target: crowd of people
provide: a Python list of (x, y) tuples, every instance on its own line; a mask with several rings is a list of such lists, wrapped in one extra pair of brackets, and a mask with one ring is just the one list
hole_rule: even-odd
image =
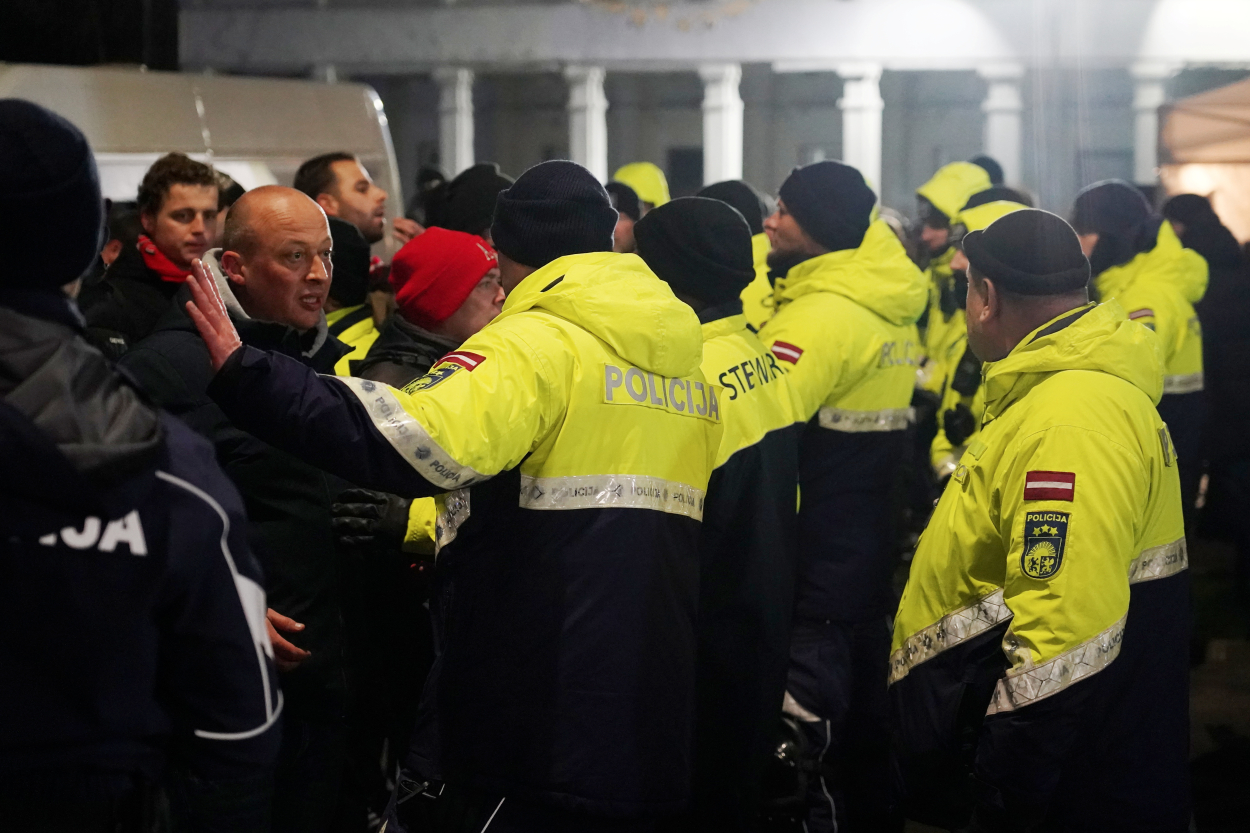
[[(351, 153), (327, 152), (302, 164), (292, 185), (244, 189), (207, 165), (172, 152), (150, 166), (132, 204), (104, 202), (90, 146), (76, 127), (36, 104), (0, 99), (0, 198), (12, 211), (0, 234), (0, 668), (0, 828), (19, 831), (299, 831), (655, 833), (682, 831), (902, 831), (906, 818), (946, 830), (1188, 831), (1188, 669), (1191, 646), (1186, 531), (1200, 524), (1236, 540), (1241, 584), (1250, 579), (1250, 540), (1236, 513), (1250, 501), (1250, 449), (1245, 442), (1247, 257), (1203, 196), (1177, 195), (1156, 211), (1137, 187), (1115, 180), (1087, 186), (1065, 218), (1037, 209), (988, 156), (946, 165), (917, 190), (916, 224), (882, 205), (857, 169), (831, 160), (794, 168), (773, 198), (738, 180), (674, 200), (658, 167), (634, 162), (603, 184), (574, 162), (546, 161), (513, 178), (485, 162), (452, 177), (424, 168), (405, 216), (390, 218), (387, 193)], [(388, 264), (371, 253), (388, 234), (399, 247)]]

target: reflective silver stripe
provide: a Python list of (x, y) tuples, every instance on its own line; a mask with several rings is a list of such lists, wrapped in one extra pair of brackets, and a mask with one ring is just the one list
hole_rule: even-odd
[(375, 426), (405, 460), (428, 481), (449, 491), (466, 487), (487, 477), (456, 461), (433, 440), (419, 422), (402, 408), (390, 387), (380, 383), (352, 377), (334, 377), (355, 394), (365, 407)]
[(1012, 613), (1005, 603), (1002, 589), (998, 589), (968, 606), (948, 614), (937, 622), (908, 637), (901, 647), (892, 654), (890, 660), (889, 685), (897, 682), (905, 677), (912, 669), (942, 652), (959, 644), (1010, 618)]
[(820, 722), (821, 718), (803, 707), (787, 690), (783, 698), (783, 714), (788, 714), (803, 722), (813, 723)]
[(1198, 392), (1204, 390), (1204, 379), (1202, 371), (1185, 375), (1164, 376), (1163, 394), (1180, 394)]
[(459, 527), (470, 517), (470, 491), (466, 489), (462, 489), (444, 495), (442, 499), (443, 507), (437, 514), (435, 525), (435, 539), (434, 543), (435, 557), (446, 546), (456, 539)]
[(1119, 654), (1124, 633), (1126, 617), (1122, 617), (1111, 627), (1063, 654), (1034, 667), (1024, 667), (1012, 672), (998, 681), (986, 716), (1012, 711), (1053, 695), (1109, 666)]
[(678, 482), (645, 476), (604, 474), (594, 475), (538, 478), (522, 475), (519, 504), (523, 508), (538, 510), (557, 510), (599, 508), (644, 508), (690, 517), (701, 521), (705, 496), (703, 491)]
[(905, 430), (915, 419), (914, 408), (885, 409), (874, 411), (858, 411), (828, 407), (822, 407), (819, 412), (819, 424), (822, 428), (849, 433), (870, 432), (885, 432)]
[(1130, 565), (1128, 575), (1130, 584), (1168, 577), (1185, 570), (1188, 566), (1188, 560), (1186, 539), (1182, 537), (1176, 541), (1144, 550)]

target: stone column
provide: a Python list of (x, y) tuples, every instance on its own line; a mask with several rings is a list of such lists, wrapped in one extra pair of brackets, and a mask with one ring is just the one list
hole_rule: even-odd
[(1180, 67), (1168, 62), (1139, 62), (1132, 65), (1130, 71), (1135, 83), (1133, 106), (1135, 117), (1134, 144), (1134, 181), (1140, 184), (1153, 184), (1157, 182), (1159, 117), (1158, 110), (1166, 100), (1165, 83)]
[(569, 86), (568, 115), (570, 159), (584, 166), (601, 182), (606, 182), (608, 175), (607, 128), (606, 116), (608, 105), (604, 89), (605, 71), (603, 67), (585, 66), (570, 66), (565, 69), (564, 75)]
[(465, 68), (448, 67), (436, 70), (433, 76), (439, 87), (439, 149), (441, 166), (450, 178), (475, 164), (474, 140), (473, 71)]
[(1015, 64), (998, 64), (978, 68), (978, 74), (987, 81), (987, 94), (981, 108), (985, 116), (983, 151), (1000, 163), (1003, 169), (1005, 182), (1009, 185), (1019, 185), (1021, 181), (1022, 123), (1022, 99), (1020, 86), (1024, 71), (1022, 66)]
[(882, 136), (882, 116), (884, 105), (880, 92), (881, 65), (868, 62), (838, 65), (837, 72), (844, 80), (843, 97), (837, 102), (842, 114), (842, 161), (857, 168), (875, 192), (880, 193), (881, 184)]
[(704, 86), (704, 96), (702, 105), (703, 121), (703, 146), (704, 184), (742, 178), (743, 162), (743, 120), (744, 106), (740, 95), (741, 65), (736, 63), (700, 65), (698, 72)]

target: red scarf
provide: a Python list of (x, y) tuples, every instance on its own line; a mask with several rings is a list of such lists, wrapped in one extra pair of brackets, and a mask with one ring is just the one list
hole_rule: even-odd
[(190, 276), (190, 272), (182, 269), (165, 256), (146, 235), (139, 235), (137, 246), (147, 268), (157, 273), (163, 282), (184, 283)]

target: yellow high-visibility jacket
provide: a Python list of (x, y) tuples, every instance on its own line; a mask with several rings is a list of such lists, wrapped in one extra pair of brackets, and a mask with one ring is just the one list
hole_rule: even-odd
[(1190, 393), (1203, 390), (1203, 367), (1201, 326), (1193, 305), (1202, 299), (1208, 283), (1208, 266), (1200, 254), (1182, 246), (1170, 223), (1163, 220), (1160, 225), (1155, 248), (1139, 254), (1125, 264), (1108, 269), (1096, 277), (1096, 286), (1102, 299), (1115, 298), (1126, 311), (1130, 319), (1156, 330), (1164, 353), (1165, 369), (1164, 394)]
[(337, 376), (352, 376), (351, 362), (362, 360), (378, 337), (379, 333), (372, 315), (372, 307), (366, 304), (345, 307), (325, 314), (329, 333), (353, 349), (336, 363), (334, 370)]
[[(1025, 828), (1043, 818), (1056, 829), (1183, 829), (1187, 815), (1184, 769), (1187, 765), (1187, 561), (1174, 447), (1155, 409), (1163, 386), (1163, 365), (1156, 335), (1129, 321), (1117, 302), (1106, 302), (1066, 313), (1029, 334), (1007, 357), (984, 367), (985, 411), (983, 427), (948, 483), (916, 551), (895, 621), (890, 670), (891, 699), (909, 795), (909, 816), (933, 824), (963, 827), (979, 794), (988, 827), (995, 828), (998, 811)], [(973, 791), (963, 777), (971, 766), (984, 788)], [(969, 737), (978, 738), (973, 759), (962, 752)]]
[(923, 274), (917, 269), (888, 225), (879, 219), (871, 224), (859, 248), (828, 253), (800, 263), (775, 283), (776, 312), (759, 334), (786, 369), (800, 419), (810, 421), (801, 452), (800, 566), (796, 616), (857, 621), (883, 613), (889, 603), (889, 518), (895, 469), (907, 448), (907, 430), (912, 418), (910, 404), (919, 352), (915, 322), (924, 308), (927, 292)]
[(213, 393), (241, 425), (367, 488), (416, 498), (471, 487), (472, 513), (460, 527), (451, 561), (455, 589), (439, 686), (439, 717), (445, 767), (470, 783), (602, 813), (637, 815), (678, 811), (689, 797), (700, 519), (722, 436), (721, 390), (700, 371), (703, 341), (699, 320), (635, 255), (596, 253), (559, 258), (528, 276), (510, 292), (501, 315), (402, 391), (363, 379), (318, 377), (281, 357), (243, 348), (218, 372)]
[(760, 233), (752, 237), (752, 245), (755, 273), (755, 277), (741, 293), (743, 312), (747, 322), (758, 332), (773, 313), (773, 287), (768, 275), (769, 271), (767, 257), (772, 248), (766, 234)]

